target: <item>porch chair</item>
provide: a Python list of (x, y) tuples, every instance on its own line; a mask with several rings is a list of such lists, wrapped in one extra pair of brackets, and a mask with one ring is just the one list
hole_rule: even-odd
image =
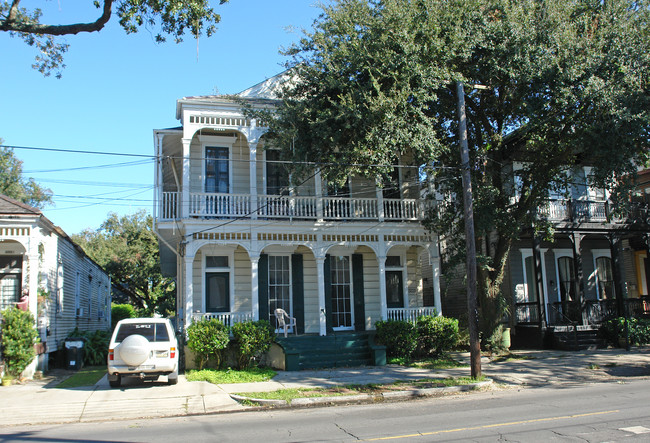
[(284, 337), (287, 337), (288, 331), (289, 328), (293, 327), (293, 331), (297, 336), (297, 329), (296, 318), (289, 316), (286, 311), (280, 308), (276, 308), (274, 312), (276, 319), (276, 328), (278, 331), (283, 328), (284, 332)]

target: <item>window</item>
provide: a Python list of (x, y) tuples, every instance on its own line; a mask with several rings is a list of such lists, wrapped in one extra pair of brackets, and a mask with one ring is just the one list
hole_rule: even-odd
[(281, 163), (276, 163), (280, 161), (280, 151), (271, 149), (266, 151), (266, 177), (267, 175), (266, 192), (269, 195), (289, 195), (289, 175), (286, 166)]
[(527, 285), (526, 298), (523, 302), (536, 302), (538, 298), (537, 297), (537, 288), (535, 276), (533, 259), (532, 255), (525, 258), (526, 285)]
[(576, 299), (575, 292), (575, 282), (573, 260), (571, 257), (561, 257), (556, 261), (558, 262), (559, 284), (559, 288), (562, 301), (571, 301)]
[(292, 317), (291, 294), (290, 256), (268, 256), (268, 283), (269, 311), (271, 324), (274, 325), (275, 321), (274, 313), (275, 309), (280, 308), (284, 310)]
[(83, 312), (80, 305), (81, 299), (81, 275), (79, 271), (77, 271), (75, 277), (75, 312), (77, 317), (81, 316)]
[(230, 312), (230, 270), (229, 266), (230, 260), (229, 256), (206, 256), (205, 290), (205, 302), (206, 312)]
[(404, 280), (401, 256), (386, 256), (386, 270), (385, 274), (386, 284), (386, 298), (388, 308), (405, 308), (404, 297)]
[(14, 304), (20, 301), (22, 273), (22, 257), (18, 256), (0, 256), (0, 310), (14, 306)]
[(120, 343), (128, 336), (136, 334), (144, 336), (149, 342), (168, 342), (170, 340), (166, 325), (163, 323), (123, 323), (120, 328), (116, 336), (115, 343)]
[(333, 256), (331, 259), (331, 282), (332, 304), (332, 322), (333, 328), (344, 329), (350, 329), (352, 325), (351, 285), (350, 274), (350, 257), (346, 256)]
[(391, 171), (391, 172), (383, 177), (383, 186), (382, 190), (383, 198), (388, 199), (400, 199), (401, 195), (400, 188), (399, 169), (395, 166)]
[(205, 149), (205, 192), (210, 193), (229, 193), (229, 148), (225, 147), (219, 147), (207, 146)]
[(598, 295), (599, 299), (610, 299), (614, 298), (614, 291), (612, 267), (612, 261), (610, 257), (599, 257), (595, 259), (596, 265), (596, 274)]

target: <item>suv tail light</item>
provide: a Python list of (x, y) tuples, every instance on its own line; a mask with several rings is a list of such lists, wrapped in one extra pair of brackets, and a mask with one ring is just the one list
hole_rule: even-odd
[(109, 361), (113, 361), (114, 359), (114, 351), (113, 349), (109, 349), (108, 352), (108, 357)]
[(175, 347), (171, 347), (170, 350), (170, 358), (175, 358), (176, 349)]

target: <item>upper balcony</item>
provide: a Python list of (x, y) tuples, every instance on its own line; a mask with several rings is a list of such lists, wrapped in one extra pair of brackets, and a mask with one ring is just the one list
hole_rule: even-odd
[[(415, 199), (365, 198), (326, 196), (254, 195), (248, 194), (213, 193), (200, 192), (202, 193), (189, 193), (187, 218), (209, 218), (232, 219), (236, 218), (253, 219), (274, 219), (328, 221), (351, 221), (355, 220), (382, 221), (418, 221), (424, 218), (424, 201)], [(159, 204), (157, 217), (161, 222), (184, 218), (182, 211), (183, 204), (180, 192), (163, 192)]]
[(549, 199), (546, 204), (538, 209), (538, 216), (551, 222), (556, 223), (599, 223), (622, 224), (637, 223), (648, 224), (649, 220), (649, 212), (647, 206), (643, 205), (635, 205), (631, 207), (623, 214), (614, 213), (612, 209), (612, 204), (608, 201), (579, 200), (573, 199)]

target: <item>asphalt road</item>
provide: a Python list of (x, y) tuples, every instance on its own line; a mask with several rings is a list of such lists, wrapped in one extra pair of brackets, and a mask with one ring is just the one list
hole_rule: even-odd
[(650, 379), (620, 383), (602, 383), (568, 388), (564, 387), (496, 390), (405, 402), (309, 409), (271, 410), (161, 419), (4, 428), (0, 430), (0, 441), (15, 442), (41, 441), (48, 442), (76, 441), (93, 442), (139, 441), (156, 442), (178, 441), (190, 443), (208, 442), (315, 442), (388, 441), (475, 441), (479, 442), (508, 441), (538, 442), (561, 441), (604, 442), (627, 441), (650, 441)]

